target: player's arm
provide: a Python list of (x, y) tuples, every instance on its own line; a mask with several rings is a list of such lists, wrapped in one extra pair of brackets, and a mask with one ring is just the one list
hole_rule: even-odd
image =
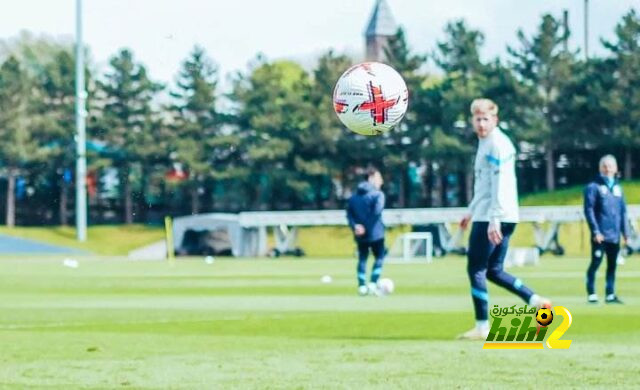
[(369, 226), (373, 225), (373, 222), (380, 218), (384, 208), (385, 200), (384, 192), (378, 191), (377, 192), (369, 206), (369, 211), (367, 217), (367, 221)]
[(502, 241), (501, 224), (501, 220), (505, 214), (505, 199), (510, 191), (516, 190), (510, 186), (506, 176), (508, 173), (505, 168), (515, 157), (515, 151), (510, 151), (506, 153), (496, 146), (490, 152), (485, 158), (486, 158), (491, 167), (490, 179), (491, 191), (491, 200), (489, 212), (489, 222), (488, 233), (490, 241), (497, 245)]
[(354, 213), (352, 207), (352, 203), (350, 199), (347, 203), (346, 214), (348, 224), (350, 227), (353, 232), (357, 223), (356, 224)]
[(379, 217), (382, 213), (384, 209), (385, 203), (385, 196), (383, 192), (380, 191), (379, 190), (373, 205), (372, 216), (375, 218)]
[(474, 192), (472, 199), (467, 208), (467, 211), (469, 215), (473, 215), (474, 212), (479, 200), (479, 197)]
[[(460, 222), (460, 227), (462, 230), (466, 229), (471, 220), (476, 208), (479, 201), (479, 197), (474, 188), (472, 199), (467, 208), (467, 211)], [(474, 169), (475, 171), (475, 166)]]
[(597, 186), (592, 185), (588, 185), (584, 191), (584, 212), (585, 216), (593, 237), (601, 236), (601, 232), (595, 216), (595, 207), (597, 196)]
[(364, 225), (358, 221), (356, 219), (351, 199), (347, 202), (347, 211), (346, 209), (347, 219), (348, 223), (352, 231), (355, 236), (360, 236), (364, 235), (366, 231)]
[(625, 240), (625, 242), (628, 240), (630, 227), (629, 229), (629, 222), (626, 204), (626, 202), (623, 194), (621, 194), (621, 231), (623, 236)]
[(473, 197), (467, 209), (467, 211), (460, 222), (460, 226), (462, 230), (466, 229), (471, 220), (477, 206), (479, 198), (475, 192), (475, 190), (473, 196)]

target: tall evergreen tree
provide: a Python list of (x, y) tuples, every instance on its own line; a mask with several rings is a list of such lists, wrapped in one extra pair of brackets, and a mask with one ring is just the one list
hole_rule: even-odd
[(51, 61), (44, 65), (42, 73), (39, 78), (38, 93), (34, 102), (37, 124), (37, 136), (46, 146), (48, 153), (49, 166), (54, 167), (52, 172), (47, 176), (56, 178), (59, 191), (59, 223), (65, 226), (68, 222), (68, 202), (71, 174), (75, 159), (75, 142), (74, 138), (75, 120), (75, 90), (74, 86), (75, 74), (75, 62), (69, 50), (60, 50)]
[(330, 202), (332, 207), (336, 207), (337, 197), (342, 195), (341, 191), (344, 187), (344, 171), (349, 163), (348, 158), (344, 153), (340, 153), (340, 140), (347, 135), (347, 131), (341, 123), (334, 111), (332, 97), (335, 84), (341, 75), (351, 64), (351, 59), (344, 55), (337, 55), (330, 51), (320, 57), (313, 73), (312, 87), (310, 92), (311, 112), (312, 117), (311, 130), (302, 137), (303, 150), (296, 163), (296, 167), (305, 175), (312, 184), (315, 204), (316, 208), (322, 208), (324, 202)]
[(447, 186), (456, 185), (446, 178), (458, 177), (459, 204), (470, 201), (472, 177), (472, 157), (476, 141), (471, 125), (469, 106), (473, 99), (485, 95), (485, 91), (488, 87), (487, 68), (480, 60), (479, 51), (485, 36), (479, 31), (470, 29), (463, 20), (450, 22), (445, 28), (445, 40), (437, 43), (438, 49), (434, 54), (435, 63), (446, 73), (444, 79), (439, 83), (433, 85), (427, 93), (431, 101), (428, 106), (435, 112), (430, 122), (434, 129), (428, 152), (428, 156), (437, 162), (440, 170), (440, 180), (436, 185), (440, 187), (441, 205), (451, 205), (446, 197)]
[(604, 46), (613, 53), (613, 66), (614, 87), (610, 91), (609, 97), (605, 100), (616, 132), (612, 135), (617, 141), (624, 151), (624, 161), (623, 165), (625, 178), (630, 179), (632, 175), (632, 157), (637, 151), (640, 144), (640, 88), (640, 18), (632, 8), (622, 19), (615, 29), (615, 41), (603, 41)]
[(33, 136), (33, 129), (29, 114), (29, 102), (33, 81), (28, 78), (19, 61), (11, 55), (0, 67), (0, 156), (7, 179), (6, 208), (6, 225), (10, 227), (15, 226), (15, 204), (16, 178), (25, 165), (43, 157), (43, 152), (37, 140)]
[(253, 207), (258, 207), (264, 199), (273, 208), (287, 206), (296, 208), (311, 197), (313, 192), (310, 183), (306, 181), (302, 171), (297, 169), (300, 163), (297, 151), (302, 148), (303, 140), (310, 138), (313, 107), (310, 102), (311, 81), (308, 74), (297, 64), (287, 61), (268, 62), (262, 61), (248, 75), (244, 75), (235, 80), (232, 98), (236, 106), (236, 123), (244, 134), (243, 147), (250, 164), (252, 174), (247, 183), (253, 202)]
[(408, 45), (403, 28), (399, 28), (396, 34), (389, 39), (385, 52), (390, 65), (401, 74), (407, 86), (410, 96), (409, 105), (405, 116), (400, 125), (385, 136), (386, 152), (384, 156), (385, 166), (391, 171), (395, 173), (393, 176), (398, 178), (398, 207), (406, 207), (409, 196), (412, 192), (413, 185), (419, 178), (411, 176), (408, 168), (417, 164), (421, 157), (422, 145), (428, 138), (428, 133), (423, 121), (424, 105), (422, 101), (424, 96), (423, 89), (423, 83), (426, 77), (421, 70), (426, 61), (426, 57), (412, 53)]
[(525, 140), (539, 145), (544, 151), (544, 155), (546, 174), (546, 189), (551, 190), (555, 189), (556, 181), (555, 177), (556, 151), (566, 140), (560, 129), (559, 121), (563, 108), (558, 102), (558, 97), (570, 79), (575, 58), (575, 54), (564, 50), (564, 42), (567, 38), (567, 32), (563, 30), (561, 22), (548, 14), (543, 16), (537, 32), (529, 39), (521, 29), (517, 35), (521, 48), (508, 48), (509, 53), (513, 56), (514, 61), (512, 65), (520, 79), (527, 88), (524, 93), (527, 102), (520, 107), (521, 111), (517, 114), (526, 121), (524, 130), (520, 133)]
[[(111, 148), (117, 150), (120, 156), (116, 164), (120, 172), (120, 178), (122, 197), (124, 204), (124, 223), (133, 223), (133, 192), (132, 181), (139, 185), (144, 173), (137, 177), (131, 168), (138, 167), (144, 172), (146, 163), (151, 159), (166, 152), (165, 140), (159, 139), (158, 127), (160, 123), (156, 113), (152, 108), (152, 101), (156, 93), (162, 89), (161, 85), (150, 80), (145, 67), (141, 64), (135, 62), (131, 50), (123, 49), (110, 60), (111, 69), (105, 76), (105, 81), (99, 83), (103, 107), (101, 116), (97, 122), (97, 137), (107, 142)], [(139, 190), (136, 194), (139, 199), (142, 194)]]
[(177, 82), (177, 87), (171, 94), (176, 102), (173, 107), (172, 148), (176, 156), (174, 160), (184, 164), (189, 176), (186, 181), (191, 197), (191, 211), (194, 215), (200, 211), (199, 194), (207, 177), (222, 181), (234, 178), (245, 171), (238, 163), (239, 139), (237, 135), (232, 133), (230, 127), (224, 128), (224, 116), (216, 110), (217, 70), (211, 59), (208, 58), (203, 48), (196, 46), (183, 64)]

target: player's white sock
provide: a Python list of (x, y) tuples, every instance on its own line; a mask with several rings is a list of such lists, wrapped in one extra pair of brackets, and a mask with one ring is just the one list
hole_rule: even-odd
[(476, 323), (476, 328), (479, 330), (484, 331), (489, 329), (489, 325), (488, 320), (477, 320)]
[(546, 306), (550, 306), (551, 302), (547, 298), (539, 296), (540, 295), (534, 294), (533, 294), (530, 299), (528, 305), (536, 307), (540, 307), (544, 305)]
[(541, 302), (541, 298), (539, 295), (535, 294), (534, 294), (530, 297), (529, 304), (531, 306), (537, 307)]

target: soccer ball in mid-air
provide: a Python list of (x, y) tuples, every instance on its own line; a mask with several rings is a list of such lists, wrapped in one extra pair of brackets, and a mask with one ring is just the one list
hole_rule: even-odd
[(333, 96), (334, 110), (343, 124), (353, 132), (363, 135), (379, 135), (388, 131), (400, 122), (406, 112), (408, 104), (408, 91), (405, 83), (401, 75), (388, 65), (375, 62), (367, 62), (350, 67), (339, 79), (335, 87)]
[(391, 279), (387, 278), (383, 278), (379, 280), (377, 284), (378, 290), (381, 295), (388, 295), (394, 292), (394, 283)]
[(550, 325), (553, 320), (553, 313), (550, 308), (543, 308), (545, 307), (538, 309), (537, 313), (536, 314), (536, 321), (542, 326), (546, 326)]

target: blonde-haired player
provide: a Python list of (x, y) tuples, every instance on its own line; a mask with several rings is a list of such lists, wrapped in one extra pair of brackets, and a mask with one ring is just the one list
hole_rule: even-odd
[(479, 140), (474, 166), (475, 173), (474, 192), (468, 213), (461, 222), (461, 228), (466, 228), (472, 222), (469, 241), (467, 270), (471, 285), (471, 293), (475, 311), (476, 326), (459, 337), (465, 339), (486, 339), (489, 331), (488, 318), (488, 304), (487, 279), (519, 296), (532, 306), (551, 307), (550, 301), (539, 296), (523, 284), (521, 280), (503, 271), (503, 263), (507, 252), (509, 241), (519, 219), (517, 192), (517, 182), (515, 170), (516, 151), (511, 141), (498, 126), (498, 106), (490, 99), (475, 99), (471, 105), (473, 128)]

